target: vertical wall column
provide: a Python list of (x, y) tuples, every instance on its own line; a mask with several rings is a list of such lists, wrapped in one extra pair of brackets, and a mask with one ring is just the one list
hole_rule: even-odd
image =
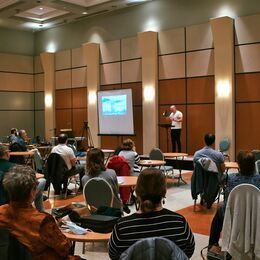
[(143, 104), (143, 153), (148, 154), (152, 148), (158, 147), (158, 49), (157, 45), (158, 45), (157, 32), (143, 32), (138, 34), (139, 45), (141, 53), (142, 61), (142, 82)]
[(55, 97), (55, 58), (54, 53), (41, 53), (40, 56), (42, 65), (44, 72), (44, 89), (45, 111), (45, 136), (46, 140), (50, 140), (52, 136), (55, 136), (55, 103), (54, 105)]
[(221, 17), (210, 20), (213, 37), (214, 45), (215, 79), (215, 122), (216, 144), (218, 145), (221, 139), (226, 137), (231, 141), (231, 146), (229, 151), (231, 159), (234, 160), (235, 158), (235, 111), (234, 78), (234, 30), (233, 19), (229, 17)]
[(87, 44), (83, 44), (83, 50), (84, 56), (87, 66), (87, 73), (86, 82), (88, 94), (88, 124), (91, 131), (94, 144), (95, 147), (100, 147), (101, 141), (100, 142), (100, 137), (98, 135), (98, 120), (97, 97), (97, 92), (100, 88), (100, 57), (99, 44), (95, 43), (85, 43)]

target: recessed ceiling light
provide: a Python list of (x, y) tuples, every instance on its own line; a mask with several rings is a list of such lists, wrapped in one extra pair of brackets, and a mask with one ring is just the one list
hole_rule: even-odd
[(89, 14), (85, 11), (81, 13), (84, 15)]
[(43, 10), (43, 7), (38, 8), (41, 10)]

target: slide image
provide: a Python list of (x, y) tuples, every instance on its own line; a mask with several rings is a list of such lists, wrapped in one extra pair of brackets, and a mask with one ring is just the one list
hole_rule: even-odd
[(127, 95), (116, 95), (112, 96), (103, 96), (102, 99), (102, 114), (105, 116), (124, 115), (127, 113)]

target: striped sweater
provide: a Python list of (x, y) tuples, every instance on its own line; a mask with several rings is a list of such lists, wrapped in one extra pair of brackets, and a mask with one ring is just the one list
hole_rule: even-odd
[(195, 245), (194, 238), (191, 230), (188, 224), (183, 216), (179, 214), (166, 209), (145, 214), (141, 214), (135, 213), (129, 216), (122, 218), (115, 226), (109, 241), (109, 254), (110, 258), (114, 260), (119, 258), (122, 253), (129, 247), (137, 241), (144, 238), (153, 237), (163, 237), (173, 241), (176, 245), (180, 247), (188, 257), (191, 257), (194, 251)]

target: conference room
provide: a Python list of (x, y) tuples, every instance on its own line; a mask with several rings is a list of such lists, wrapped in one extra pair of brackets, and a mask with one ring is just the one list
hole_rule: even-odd
[[(212, 220), (224, 198), (220, 194), (220, 202), (216, 201), (209, 210), (197, 203), (194, 211), (194, 201), (191, 194), (191, 180), (194, 168), (193, 157), (196, 152), (204, 147), (204, 136), (208, 133), (214, 134), (216, 138), (213, 148), (219, 151), (221, 141), (227, 141), (228, 145), (225, 151), (228, 174), (238, 173), (237, 156), (240, 150), (249, 151), (260, 149), (259, 128), (260, 93), (259, 89), (260, 73), (260, 3), (256, 0), (191, 1), (187, 0), (120, 0), (86, 1), (74, 0), (46, 1), (26, 1), (12, 0), (0, 2), (0, 143), (7, 143), (11, 128), (25, 129), (30, 139), (29, 143), (38, 146), (39, 152), (46, 160), (51, 149), (45, 147), (57, 144), (57, 137), (62, 133), (66, 132), (77, 149), (84, 152), (78, 154), (78, 161), (84, 165), (86, 157), (85, 151), (93, 147), (102, 149), (105, 153), (108, 163), (113, 156), (113, 152), (128, 138), (134, 141), (136, 151), (140, 157), (139, 167), (145, 169), (151, 166), (157, 166), (167, 177), (167, 192), (164, 207), (180, 214), (185, 217), (195, 237), (195, 251), (191, 259), (201, 259), (200, 252), (208, 243)], [(75, 253), (89, 259), (110, 259), (107, 249), (108, 233), (103, 237), (99, 234), (95, 243), (90, 243), (91, 239), (87, 240), (82, 254), (82, 238), (75, 239)], [(55, 195), (51, 186), (49, 198), (44, 202), (45, 209), (50, 212), (52, 208), (66, 205), (73, 202), (81, 203), (85, 201), (83, 193), (68, 195), (65, 199)], [(173, 126), (170, 117), (173, 106), (182, 113), (180, 141), (181, 149), (172, 150), (172, 134)], [(164, 156), (158, 159), (149, 156), (153, 148), (159, 148)], [(132, 215), (136, 210), (136, 204), (129, 206)], [(119, 186), (129, 182), (120, 178)], [(133, 194), (135, 185), (131, 181), (131, 189)], [(75, 184), (70, 184), (69, 188), (74, 189)]]

